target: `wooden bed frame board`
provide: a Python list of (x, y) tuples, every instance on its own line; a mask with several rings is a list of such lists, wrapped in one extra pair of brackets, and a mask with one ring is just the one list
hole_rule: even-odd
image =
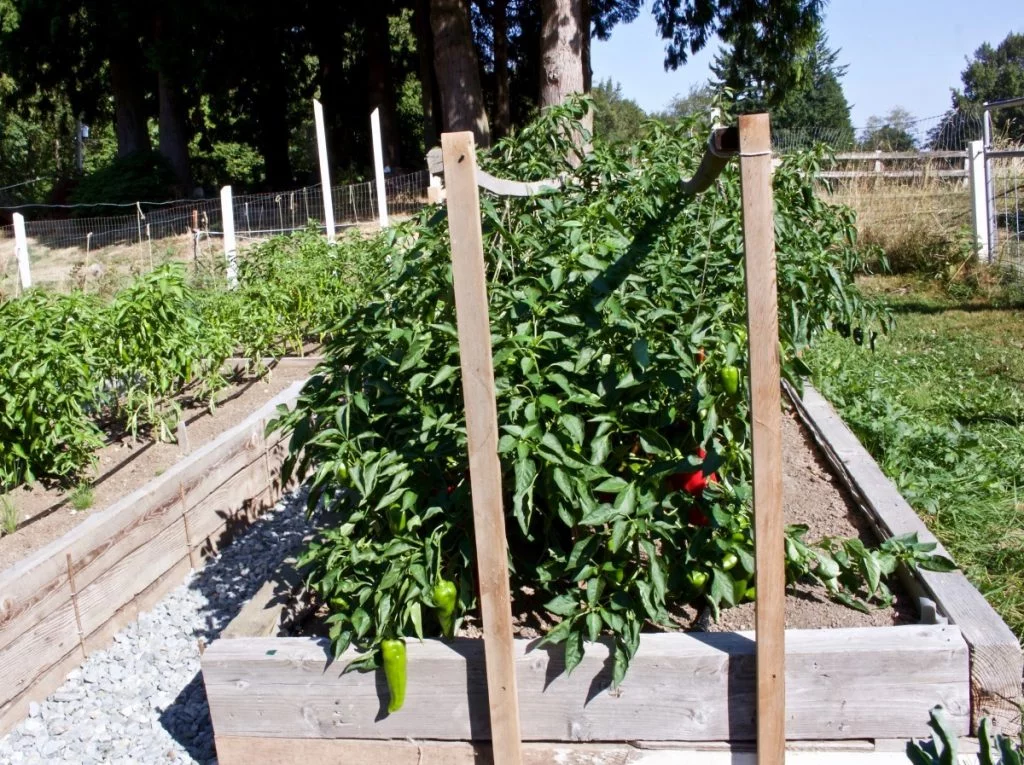
[[(228, 736), (217, 738), (218, 762), (222, 765), (250, 765), (264, 762), (279, 765), (307, 765), (311, 763), (385, 763), (389, 765), (493, 765), (489, 745), (462, 742), (338, 739), (237, 738)], [(623, 744), (575, 744), (544, 742), (525, 742), (522, 746), (523, 765), (657, 765), (755, 765), (756, 756), (752, 751), (717, 748), (683, 747), (676, 743), (668, 746), (638, 742)], [(869, 746), (846, 749), (830, 747), (828, 742), (822, 742), (806, 749), (787, 745), (786, 765), (907, 765), (904, 752), (878, 751)]]
[[(61, 685), (66, 674), (84, 659), (86, 653), (104, 647), (112, 635), (181, 582), (189, 569), (198, 567), (232, 535), (249, 524), (284, 493), (276, 477), (287, 448), (280, 433), (263, 436), (267, 421), (275, 416), (277, 406), (294, 403), (305, 381), (298, 381), (253, 412), (248, 418), (183, 459), (149, 483), (102, 510), (97, 511), (66, 534), (0, 573), (0, 734), (22, 720), (29, 702), (44, 697)], [(305, 361), (311, 368), (316, 360)]]
[[(239, 638), (215, 641), (202, 656), (202, 668), (216, 737), (387, 739), (414, 738), (471, 741), (490, 739), (482, 640), (408, 642), (409, 678), (404, 708), (392, 716), (382, 714), (387, 691), (382, 673), (342, 672), (357, 654), (352, 650), (331, 664), (326, 640), (309, 638)], [(515, 640), (515, 663), (524, 741), (631, 741), (635, 740), (738, 741), (754, 738), (754, 644), (751, 633), (646, 633), (621, 689), (610, 690), (610, 649), (605, 643), (588, 644), (582, 664), (567, 676), (560, 647), (534, 648), (536, 641)], [(895, 738), (928, 734), (928, 711), (937, 703), (947, 707), (956, 732), (965, 736), (969, 727), (968, 650), (956, 626), (919, 625), (898, 627), (786, 631), (787, 739), (796, 740)]]
[[(947, 573), (918, 570), (915, 575), (942, 615), (959, 628), (970, 649), (971, 699), (972, 732), (984, 717), (989, 717), (993, 731), (1014, 735), (1020, 730), (1024, 660), (1017, 638), (988, 602), (960, 571)], [(787, 395), (839, 477), (860, 504), (883, 538), (916, 532), (919, 540), (937, 543), (939, 552), (949, 555), (826, 399), (810, 385), (806, 385), (802, 397), (786, 383)]]

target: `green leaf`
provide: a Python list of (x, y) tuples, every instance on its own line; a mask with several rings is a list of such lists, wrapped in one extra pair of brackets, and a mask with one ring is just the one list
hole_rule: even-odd
[(575, 612), (579, 605), (579, 599), (571, 593), (566, 593), (551, 600), (545, 604), (545, 609), (551, 613), (560, 616), (567, 616)]

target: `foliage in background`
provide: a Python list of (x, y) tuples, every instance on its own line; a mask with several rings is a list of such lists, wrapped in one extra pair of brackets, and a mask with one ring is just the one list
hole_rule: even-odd
[(774, 80), (768, 78), (762, 60), (741, 59), (731, 50), (722, 50), (712, 64), (713, 86), (719, 90), (726, 89), (732, 94), (734, 110), (749, 113), (770, 111), (773, 129), (813, 127), (832, 136), (832, 149), (853, 149), (855, 137), (850, 115), (850, 107), (843, 92), (841, 81), (849, 67), (838, 64), (839, 51), (830, 49), (825, 34), (819, 31), (813, 45), (795, 60), (798, 76), (790, 87), (780, 88)]
[[(539, 179), (566, 173), (569, 179), (562, 192), (525, 199), (482, 199), (502, 462), (514, 608), (539, 614), (549, 642), (563, 644), (569, 671), (581, 660), (584, 643), (608, 632), (615, 636), (613, 681), (620, 682), (647, 623), (669, 627), (669, 610), (690, 602), (718, 608), (749, 600), (753, 558), (750, 531), (750, 442), (746, 387), (727, 384), (724, 369), (735, 366), (746, 377), (746, 313), (738, 173), (734, 166), (703, 196), (685, 199), (678, 189), (703, 154), (708, 125), (696, 119), (650, 125), (645, 136), (618, 152), (599, 142), (574, 168), (569, 140), (584, 109), (575, 104), (555, 109), (481, 158), (483, 166), (505, 177)], [(311, 479), (310, 509), (322, 500), (340, 519), (309, 546), (299, 562), (332, 614), (328, 619), (335, 653), (401, 636), (438, 634), (432, 591), (441, 579), (456, 581), (460, 618), (476, 608), (472, 515), (446, 212), (436, 208), (386, 234), (394, 246), (391, 268), (374, 299), (336, 325), (321, 365), (293, 409), (274, 423), (293, 432), (284, 472)], [(794, 382), (805, 369), (796, 354), (834, 321), (867, 328), (874, 314), (851, 284), (858, 264), (850, 212), (820, 202), (810, 184), (820, 156), (805, 154), (786, 160), (775, 172), (782, 367)], [(887, 601), (883, 580), (900, 562), (936, 565), (928, 548), (906, 538), (874, 551), (844, 540), (809, 546), (798, 528), (790, 529), (787, 559), (789, 580), (810, 576), (844, 602)], [(373, 651), (356, 662), (365, 668), (377, 660)]]
[[(108, 165), (80, 179), (71, 195), (71, 202), (82, 205), (100, 205), (104, 203), (132, 204), (136, 202), (163, 201), (173, 197), (173, 176), (166, 162), (158, 152), (144, 152), (116, 158)], [(110, 210), (99, 207), (76, 208), (74, 214), (88, 217), (110, 214)]]
[(237, 353), (248, 358), (253, 369), (263, 370), (263, 358), (302, 353), (305, 343), (320, 341), (337, 316), (350, 310), (384, 266), (387, 246), (379, 241), (365, 243), (356, 234), (330, 247), (319, 233), (311, 231), (292, 237), (279, 237), (246, 252), (241, 259), (238, 288), (226, 290), (223, 272), (190, 278), (181, 263), (164, 264), (118, 291), (108, 303), (80, 292), (58, 295), (36, 289), (0, 305), (0, 412), (0, 493), (35, 479), (73, 480), (88, 468), (105, 435), (133, 434), (171, 441), (183, 396), (212, 406), (216, 392), (226, 384), (221, 371), (227, 357)]
[(623, 95), (621, 83), (613, 83), (610, 78), (597, 84), (592, 91), (594, 113), (594, 135), (609, 145), (622, 145), (631, 143), (640, 137), (647, 115), (637, 103)]
[(903, 494), (1018, 636), (1024, 636), (1024, 543), (1020, 476), (1024, 468), (1024, 397), (1018, 381), (1024, 378), (1024, 349), (1020, 341), (1020, 313), (1001, 309), (981, 299), (961, 303), (911, 278), (876, 277), (870, 282), (876, 292), (883, 291), (896, 319), (892, 332), (876, 342), (874, 351), (853, 345), (833, 333), (819, 340), (806, 358), (813, 370), (815, 382)]
[(912, 132), (914, 117), (907, 110), (897, 106), (892, 109), (884, 118), (873, 115), (868, 119), (860, 139), (860, 149), (867, 151), (881, 151), (890, 152), (913, 151), (917, 148), (917, 141)]

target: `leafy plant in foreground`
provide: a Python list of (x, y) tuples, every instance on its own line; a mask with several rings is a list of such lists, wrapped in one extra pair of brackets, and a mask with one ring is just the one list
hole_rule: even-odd
[[(670, 610), (691, 602), (717, 610), (752, 598), (751, 478), (742, 233), (738, 174), (730, 168), (708, 194), (686, 199), (678, 190), (703, 153), (707, 127), (692, 120), (669, 126), (656, 123), (625, 153), (599, 144), (574, 167), (566, 159), (580, 106), (555, 109), (481, 159), (485, 167), (508, 177), (536, 179), (566, 174), (563, 191), (526, 199), (482, 199), (503, 479), (514, 607), (548, 625), (544, 642), (563, 644), (569, 672), (580, 662), (585, 642), (610, 634), (614, 643), (613, 683), (621, 682), (645, 627), (671, 628)], [(335, 652), (440, 631), (443, 605), (433, 594), (440, 579), (455, 583), (458, 593), (454, 614), (461, 619), (476, 607), (472, 519), (446, 211), (433, 209), (379, 239), (391, 249), (390, 269), (376, 299), (358, 307), (331, 330), (325, 361), (302, 392), (297, 407), (271, 425), (293, 431), (284, 473), (310, 479), (309, 508), (322, 502), (341, 519), (322, 533), (299, 559), (310, 584), (333, 611), (328, 618)], [(870, 326), (874, 313), (854, 289), (851, 276), (857, 266), (852, 214), (815, 198), (811, 179), (818, 157), (804, 155), (784, 161), (775, 174), (781, 349), (784, 374), (795, 383), (806, 370), (799, 356), (815, 334), (835, 324)], [(886, 569), (928, 553), (907, 540), (875, 557), (843, 545), (808, 547), (792, 532), (791, 577), (815, 576), (851, 602), (885, 599), (879, 584)], [(353, 663), (365, 668), (378, 662), (375, 650)]]
[[(930, 726), (934, 732), (928, 741), (920, 742), (911, 741), (907, 743), (906, 752), (909, 759), (915, 765), (955, 765), (960, 762), (959, 755), (959, 738), (949, 722), (944, 709), (939, 705), (930, 710)], [(988, 718), (983, 718), (978, 728), (979, 752), (979, 765), (1024, 765), (1024, 756), (1020, 742), (999, 734), (993, 739), (990, 734)]]

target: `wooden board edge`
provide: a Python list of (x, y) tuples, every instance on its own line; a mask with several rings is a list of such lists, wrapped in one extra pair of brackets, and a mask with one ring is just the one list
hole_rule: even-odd
[[(1021, 707), (1024, 702), (1021, 679), (1024, 674), (1024, 655), (1016, 636), (991, 605), (960, 571), (945, 573), (918, 570), (914, 576), (942, 614), (960, 628), (971, 654), (972, 733), (976, 732), (982, 718), (989, 717), (995, 731), (1015, 735), (1021, 730)], [(825, 397), (808, 383), (802, 396), (787, 382), (784, 386), (789, 399), (836, 472), (838, 478), (859, 499), (859, 503), (881, 536), (888, 537), (915, 532), (922, 541), (938, 541), (884, 473)], [(869, 484), (858, 478), (868, 470), (881, 476)], [(948, 555), (940, 544), (939, 551)]]
[(210, 458), (219, 458), (225, 448), (236, 440), (244, 441), (254, 427), (259, 427), (261, 438), (263, 425), (274, 413), (278, 405), (293, 403), (307, 380), (301, 380), (294, 383), (249, 415), (245, 420), (177, 462), (160, 476), (101, 510), (95, 511), (84, 521), (60, 537), (0, 572), (0, 592), (20, 580), (36, 567), (50, 565), (59, 558), (58, 571), (64, 564), (64, 557), (77, 543), (108, 522), (129, 510), (132, 517), (147, 510), (146, 501), (153, 496), (162, 497), (169, 486), (177, 493), (177, 486), (202, 468)]
[[(254, 763), (274, 763), (278, 765), (307, 765), (314, 762), (333, 763), (386, 763), (390, 765), (493, 765), (490, 746), (485, 744), (418, 740), (312, 739), (214, 736), (219, 765), (250, 765)], [(549, 742), (524, 742), (522, 746), (523, 765), (610, 765), (667, 765), (672, 762), (690, 765), (754, 765), (756, 755), (747, 747), (733, 747), (724, 742), (719, 745), (708, 742), (683, 743), (639, 742), (604, 744)], [(906, 755), (902, 752), (878, 750), (867, 742), (854, 742), (842, 747), (826, 741), (787, 746), (786, 763), (791, 765), (906, 765)]]

